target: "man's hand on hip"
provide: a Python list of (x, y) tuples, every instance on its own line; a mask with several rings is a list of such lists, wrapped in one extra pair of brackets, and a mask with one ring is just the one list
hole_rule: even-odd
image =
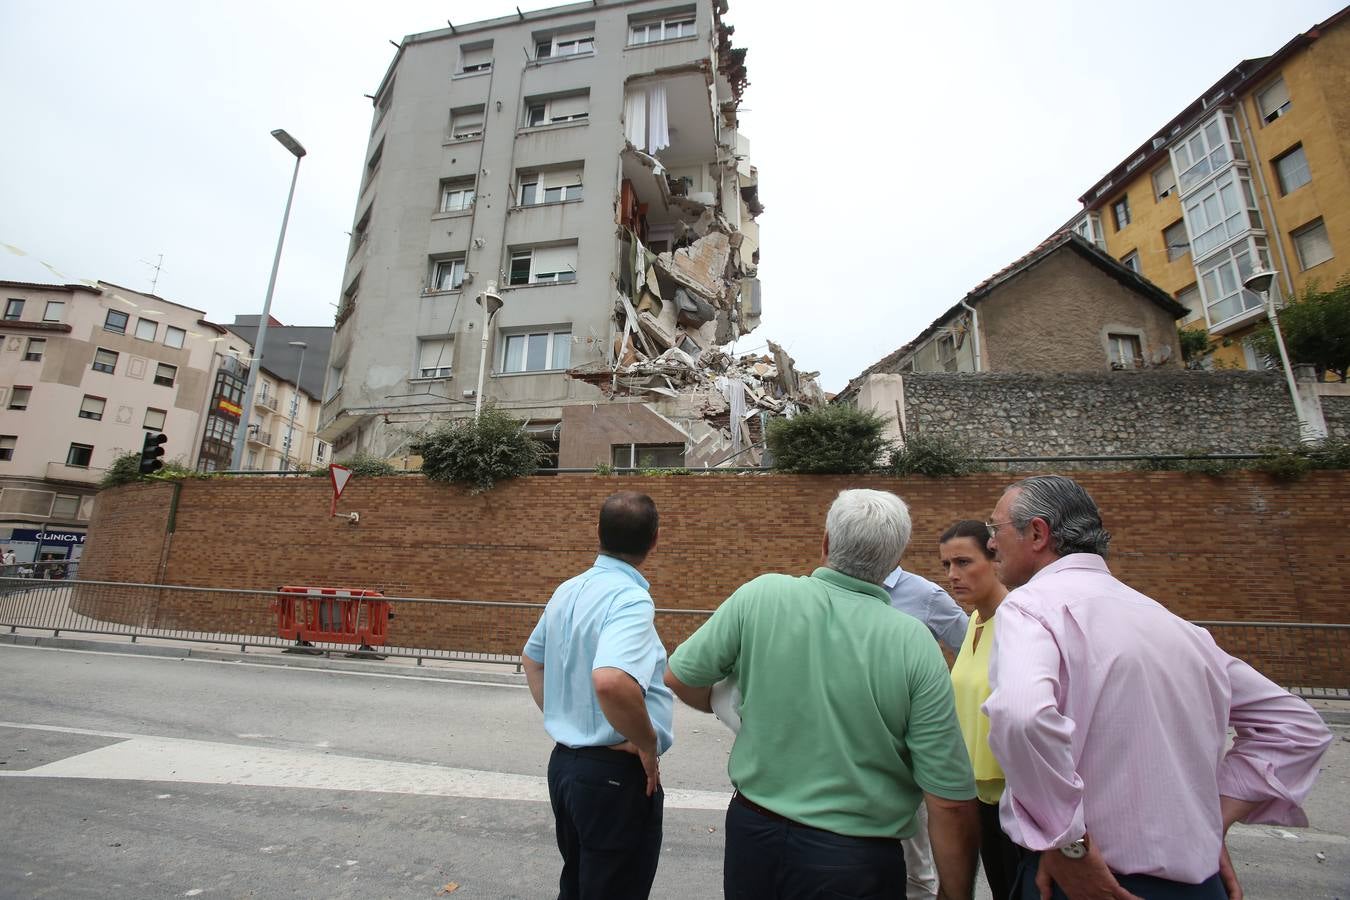
[(1057, 885), (1069, 900), (1141, 900), (1120, 885), (1095, 846), (1090, 844), (1087, 855), (1079, 859), (1071, 859), (1056, 849), (1043, 851), (1040, 855), (1036, 884), (1042, 900), (1050, 900), (1052, 893), (1052, 884)]
[(659, 760), (654, 747), (648, 751), (644, 751), (631, 741), (624, 741), (610, 748), (637, 755), (641, 761), (647, 777), (645, 794), (650, 797), (660, 786)]

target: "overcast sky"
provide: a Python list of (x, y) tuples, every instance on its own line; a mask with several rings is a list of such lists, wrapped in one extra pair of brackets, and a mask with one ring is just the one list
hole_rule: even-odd
[[(761, 175), (764, 318), (738, 351), (777, 340), (830, 391), (913, 336), (976, 284), (1037, 244), (1078, 209), (1076, 198), (1241, 59), (1266, 55), (1341, 7), (1339, 0), (1228, 0), (1222, 4), (1143, 0), (1125, 6), (1068, 0), (898, 3), (786, 3), (781, 0), (730, 0), (736, 44), (749, 50), (742, 125)], [(514, 1), (352, 3), (307, 1), (0, 0), (0, 80), (6, 99), (0, 143), (0, 240), (29, 254), (21, 258), (0, 248), (0, 279), (35, 281), (70, 279), (96, 278), (149, 291), (154, 260), (164, 254), (157, 293), (223, 321), (260, 312), (293, 160), (268, 134), (274, 127), (288, 130), (307, 147), (272, 312), (284, 324), (330, 325), (338, 295), (371, 116), (370, 100), (403, 35), (512, 13)], [(555, 4), (526, 1), (526, 11)]]

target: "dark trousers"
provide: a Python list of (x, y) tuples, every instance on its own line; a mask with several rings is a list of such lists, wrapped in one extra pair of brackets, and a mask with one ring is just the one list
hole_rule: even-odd
[(1018, 882), (1018, 870), (1023, 857), (1029, 852), (1011, 840), (1001, 828), (998, 805), (979, 802), (981, 840), (980, 853), (981, 862), (994, 900), (1012, 900), (1014, 890)]
[(558, 900), (646, 900), (658, 866), (662, 832), (663, 794), (659, 789), (651, 798), (646, 796), (646, 775), (637, 755), (603, 748), (573, 749), (556, 745), (548, 766), (548, 783), (558, 845), (563, 861)]
[[(1144, 900), (1227, 900), (1227, 893), (1217, 872), (1200, 884), (1178, 882), (1147, 875), (1115, 875), (1116, 879), (1123, 888)], [(1021, 869), (1019, 900), (1039, 900), (1040, 895), (1035, 883), (1040, 854), (1028, 851)], [(1052, 891), (1052, 900), (1066, 900), (1066, 895), (1055, 885)]]
[(736, 797), (727, 810), (724, 870), (724, 895), (727, 900), (878, 900), (905, 896), (906, 869), (900, 840), (851, 837), (824, 831), (752, 810)]

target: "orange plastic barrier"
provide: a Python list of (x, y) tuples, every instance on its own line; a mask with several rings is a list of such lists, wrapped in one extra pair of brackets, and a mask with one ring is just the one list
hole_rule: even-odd
[(379, 592), (361, 589), (296, 586), (284, 586), (279, 589), (272, 605), (277, 614), (279, 636), (302, 644), (316, 642), (358, 644), (363, 651), (386, 644), (391, 605)]

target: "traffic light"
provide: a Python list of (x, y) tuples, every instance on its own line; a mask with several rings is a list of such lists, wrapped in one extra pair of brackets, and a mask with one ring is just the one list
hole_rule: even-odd
[(165, 453), (163, 445), (168, 439), (164, 433), (146, 433), (138, 469), (139, 474), (144, 475), (152, 474), (164, 467), (161, 458)]

